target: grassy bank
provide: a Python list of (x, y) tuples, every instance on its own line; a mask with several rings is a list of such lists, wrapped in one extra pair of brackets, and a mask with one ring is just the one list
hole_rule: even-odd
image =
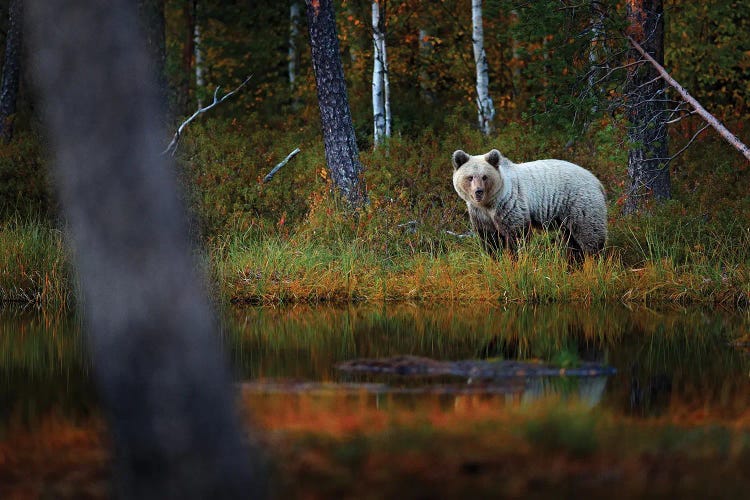
[[(475, 238), (461, 239), (433, 230), (411, 232), (399, 226), (378, 227), (378, 221), (336, 232), (305, 228), (290, 234), (245, 231), (214, 240), (206, 253), (214, 272), (215, 292), (220, 301), (263, 304), (368, 301), (423, 301), (519, 303), (572, 302), (677, 303), (745, 305), (750, 301), (750, 231), (737, 226), (719, 233), (699, 221), (671, 223), (665, 218), (645, 217), (620, 219), (611, 228), (610, 244), (604, 255), (578, 264), (569, 263), (564, 249), (555, 241), (554, 234), (537, 234), (514, 260), (507, 255), (496, 261), (484, 254)], [(73, 281), (62, 234), (42, 221), (15, 221), (0, 230), (0, 299), (53, 306), (65, 306), (71, 303)]]
[(540, 235), (529, 243), (515, 260), (506, 255), (498, 262), (483, 253), (475, 239), (453, 241), (449, 235), (436, 238), (427, 250), (405, 249), (388, 253), (388, 241), (374, 242), (366, 238), (339, 241), (334, 244), (300, 236), (285, 238), (236, 236), (213, 254), (222, 297), (238, 302), (261, 303), (370, 300), (478, 301), (526, 303), (566, 302), (700, 303), (747, 304), (750, 297), (750, 269), (748, 265), (750, 233), (739, 233), (737, 241), (728, 243), (720, 237), (706, 233), (700, 243), (693, 243), (687, 235), (679, 235), (672, 241), (666, 241), (651, 221), (637, 221), (641, 235), (636, 235), (633, 222), (628, 221), (615, 228), (613, 239), (623, 246), (611, 246), (604, 256), (587, 260), (580, 265), (569, 264), (565, 252), (550, 235)]

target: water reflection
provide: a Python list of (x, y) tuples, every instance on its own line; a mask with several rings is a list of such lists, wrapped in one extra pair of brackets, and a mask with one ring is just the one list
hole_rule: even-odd
[[(623, 415), (639, 417), (670, 415), (676, 417), (733, 418), (746, 413), (750, 403), (748, 354), (730, 344), (750, 331), (750, 312), (691, 309), (658, 310), (612, 306), (586, 308), (579, 306), (498, 307), (489, 304), (445, 305), (386, 304), (337, 307), (244, 308), (227, 310), (223, 328), (225, 346), (234, 365), (236, 378), (254, 398), (273, 393), (270, 397), (289, 397), (295, 391), (327, 397), (340, 390), (351, 396), (366, 392), (372, 405), (380, 407), (399, 401), (408, 406), (432, 393), (447, 408), (470, 404), (470, 400), (491, 400), (498, 405), (523, 405), (550, 399), (573, 399)], [(51, 410), (75, 417), (93, 412), (96, 404), (77, 320), (73, 317), (5, 307), (0, 310), (0, 430), (9, 421), (30, 421)], [(407, 354), (439, 360), (535, 360), (571, 367), (592, 361), (618, 369), (612, 377), (566, 378), (530, 378), (499, 383), (456, 377), (421, 379), (341, 372), (334, 367), (339, 362), (360, 358), (383, 358)]]
[(51, 412), (56, 412), (75, 418), (87, 416), (96, 406), (95, 396), (84, 352), (78, 321), (69, 315), (46, 312), (32, 308), (0, 307), (0, 434), (10, 422), (15, 425), (30, 425)]
[[(508, 398), (520, 404), (551, 398), (576, 398), (589, 406), (600, 405), (616, 413), (642, 417), (693, 411), (699, 407), (713, 417), (736, 416), (745, 411), (750, 401), (747, 355), (730, 346), (731, 341), (747, 332), (750, 319), (747, 311), (720, 311), (700, 309), (668, 309), (630, 308), (615, 305), (586, 308), (580, 306), (552, 305), (529, 307), (499, 307), (488, 304), (418, 306), (407, 304), (337, 308), (314, 308), (306, 307), (233, 309), (227, 317), (226, 328), (238, 379), (265, 380), (383, 383), (398, 389), (410, 383), (371, 375), (354, 376), (336, 371), (336, 363), (357, 358), (381, 358), (409, 354), (440, 360), (483, 359), (533, 359), (569, 366), (585, 361), (594, 361), (615, 367), (618, 373), (609, 379), (529, 379)], [(445, 384), (435, 388), (445, 394)], [(499, 392), (495, 386), (488, 393)]]

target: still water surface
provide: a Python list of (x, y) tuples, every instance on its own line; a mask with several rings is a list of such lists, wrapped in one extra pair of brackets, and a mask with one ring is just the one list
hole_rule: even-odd
[[(498, 307), (484, 304), (464, 305), (433, 305), (390, 304), (334, 307), (236, 308), (226, 311), (222, 323), (222, 339), (240, 389), (251, 395), (290, 397), (301, 392), (322, 393), (349, 391), (370, 393), (375, 406), (383, 403), (383, 394), (396, 394), (410, 404), (421, 398), (441, 398), (447, 409), (466, 393), (492, 395), (502, 404), (520, 404), (552, 398), (576, 398), (588, 406), (611, 413), (647, 418), (700, 409), (703, 414), (717, 420), (732, 419), (746, 412), (750, 398), (750, 357), (740, 344), (750, 335), (750, 315), (747, 311), (628, 308), (622, 306), (588, 307), (564, 305), (525, 307)], [(5, 307), (0, 310), (0, 440), (11, 422), (31, 427), (50, 412), (75, 420), (99, 412), (78, 321), (73, 317)], [(443, 361), (478, 360), (521, 360), (572, 368), (591, 362), (614, 371), (614, 375), (590, 377), (544, 377), (528, 376), (494, 379), (454, 376), (407, 376), (341, 371), (336, 364), (358, 358), (380, 359), (403, 355), (417, 356)]]

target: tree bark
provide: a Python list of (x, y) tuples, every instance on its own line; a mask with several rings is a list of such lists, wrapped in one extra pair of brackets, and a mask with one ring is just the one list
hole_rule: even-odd
[(373, 50), (373, 89), (372, 93), (373, 105), (374, 133), (374, 146), (376, 147), (382, 143), (384, 139), (391, 136), (391, 120), (390, 95), (385, 35), (386, 0), (373, 0), (372, 5)]
[[(666, 98), (664, 81), (660, 77), (652, 65), (632, 65), (629, 71), (626, 95), (627, 102), (628, 134), (630, 145), (628, 157), (628, 172), (630, 184), (624, 209), (625, 213), (631, 213), (638, 210), (644, 200), (652, 197), (658, 201), (670, 198), (670, 178), (667, 159), (668, 155), (668, 141), (666, 119)], [(663, 10), (662, 0), (629, 0), (626, 5), (629, 24), (628, 33), (636, 41), (660, 64), (663, 64), (664, 52), (663, 41), (664, 37)], [(633, 60), (641, 59), (641, 55), (633, 48), (630, 55)]]
[(11, 141), (13, 133), (13, 121), (16, 110), (21, 63), (22, 42), (23, 0), (11, 0), (9, 5), (8, 18), (8, 30), (6, 40), (5, 58), (3, 69), (2, 82), (0, 88), (0, 137), (6, 143)]
[(327, 163), (334, 184), (344, 198), (353, 206), (359, 206), (367, 199), (360, 179), (362, 171), (346, 89), (335, 23), (335, 15), (332, 0), (306, 0), (309, 33), (313, 66), (316, 79), (316, 84)]
[(258, 455), (252, 454), (233, 406), (234, 394), (218, 341), (216, 325), (192, 256), (185, 215), (177, 194), (177, 182), (164, 157), (159, 155), (163, 124), (156, 110), (161, 106), (143, 37), (138, 33), (136, 5), (132, 0), (30, 0), (26, 27), (34, 55), (33, 74), (43, 102), (43, 117), (54, 153), (55, 180), (68, 223), (82, 294), (79, 304), (84, 318), (100, 399), (107, 416), (114, 446), (115, 497), (153, 499), (245, 498), (262, 495), (264, 476), (259, 469)]
[(492, 132), (492, 123), (495, 113), (493, 102), (489, 95), (489, 74), (487, 58), (484, 48), (484, 43), (482, 13), (482, 0), (472, 0), (473, 49), (476, 68), (476, 81), (479, 129), (487, 136)]

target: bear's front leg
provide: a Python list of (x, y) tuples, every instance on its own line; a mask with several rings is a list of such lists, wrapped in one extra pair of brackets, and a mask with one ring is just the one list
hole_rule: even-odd
[(491, 256), (497, 259), (503, 248), (504, 242), (491, 220), (470, 207), (469, 214), (472, 228), (479, 238), (482, 249)]
[(530, 229), (523, 219), (509, 221), (508, 218), (502, 218), (495, 216), (493, 220), (496, 232), (504, 248), (508, 249), (514, 258), (517, 254), (521, 241), (527, 239), (530, 233)]

